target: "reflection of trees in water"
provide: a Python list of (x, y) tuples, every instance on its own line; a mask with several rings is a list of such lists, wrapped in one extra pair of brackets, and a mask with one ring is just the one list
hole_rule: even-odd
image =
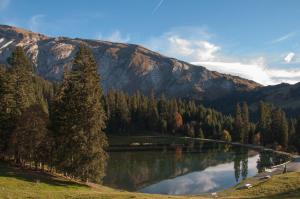
[(176, 147), (175, 152), (175, 157), (176, 161), (178, 161), (182, 159), (182, 147)]
[(267, 151), (261, 151), (259, 154), (259, 159), (257, 162), (257, 168), (259, 173), (262, 172), (264, 172), (266, 168), (269, 168), (275, 165), (277, 165), (285, 162), (289, 160), (291, 158), (288, 156), (283, 154), (279, 154), (275, 152)]
[(238, 182), (240, 175), (240, 160), (239, 160), (237, 155), (235, 155), (234, 162), (234, 170), (236, 182)]
[(259, 173), (262, 172), (264, 172), (266, 168), (270, 168), (273, 164), (273, 158), (270, 154), (269, 152), (265, 151), (261, 151), (259, 155), (259, 160), (257, 162), (257, 168)]
[(106, 175), (104, 179), (104, 184), (114, 187), (133, 191), (162, 180), (172, 178), (189, 173), (190, 172), (203, 170), (208, 167), (223, 163), (232, 161), (233, 158), (232, 153), (225, 153), (225, 148), (221, 149), (218, 144), (212, 143), (195, 142), (184, 147), (176, 147), (174, 151), (147, 151), (125, 152), (110, 152), (110, 160), (108, 164)]
[(219, 146), (219, 150), (225, 152), (231, 151), (230, 150), (232, 146), (233, 145), (227, 144), (220, 144)]
[(240, 178), (241, 175), (244, 180), (247, 177), (248, 173), (248, 149), (244, 148), (236, 147), (234, 149), (235, 154), (234, 155), (234, 171), (236, 182), (238, 182)]
[(247, 156), (243, 156), (242, 163), (242, 178), (245, 179), (247, 178), (248, 172), (248, 156), (246, 155)]
[[(210, 166), (214, 166), (223, 163), (233, 162), (234, 166), (234, 173), (237, 183), (241, 178), (244, 179), (248, 176), (248, 149), (239, 147), (233, 147), (230, 145), (226, 145), (209, 142), (188, 142), (190, 143), (183, 146), (173, 145), (174, 151), (167, 150), (167, 146), (164, 150), (156, 151), (146, 151), (124, 152), (111, 152), (107, 168), (106, 176), (104, 179), (104, 184), (114, 187), (134, 191), (163, 180), (172, 178), (195, 171), (200, 171), (205, 169)], [(266, 152), (260, 152), (260, 158), (257, 163), (257, 167), (260, 172), (265, 168), (272, 166), (273, 162), (280, 163), (284, 160), (285, 156), (281, 156), (277, 154), (273, 154), (265, 151)]]

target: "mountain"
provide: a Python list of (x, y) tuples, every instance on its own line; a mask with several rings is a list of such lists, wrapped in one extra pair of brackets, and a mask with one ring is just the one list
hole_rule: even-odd
[(283, 108), (287, 113), (290, 116), (298, 117), (298, 115), (300, 112), (300, 82), (293, 85), (285, 83), (280, 84), (276, 85), (262, 87), (248, 91), (240, 91), (228, 94), (221, 99), (217, 99), (208, 101), (207, 105), (216, 108), (216, 109), (226, 113), (232, 113), (236, 105), (236, 103), (246, 101), (249, 105), (253, 112), (258, 108), (259, 101), (263, 101), (274, 104), (275, 106)]
[(153, 90), (157, 96), (163, 93), (167, 96), (171, 97), (192, 98), (198, 100), (216, 100), (237, 92), (250, 91), (261, 87), (261, 85), (255, 82), (235, 76), (227, 75), (208, 70), (201, 66), (197, 66), (172, 58), (167, 57), (138, 45), (130, 44), (116, 43), (104, 41), (62, 37), (51, 37), (14, 27), (4, 25), (0, 25), (0, 63), (7, 63), (7, 59), (15, 46), (20, 46), (24, 47), (26, 54), (31, 60), (37, 74), (48, 80), (55, 81), (62, 81), (63, 73), (65, 67), (70, 68), (75, 54), (80, 44), (84, 43), (90, 47), (98, 64), (98, 72), (101, 76), (101, 80), (105, 91), (111, 88), (122, 90), (129, 93), (132, 93), (138, 90), (145, 94), (150, 94)]

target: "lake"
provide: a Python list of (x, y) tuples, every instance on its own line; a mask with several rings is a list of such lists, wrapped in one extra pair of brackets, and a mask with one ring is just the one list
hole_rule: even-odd
[(106, 175), (103, 180), (104, 185), (129, 191), (134, 191), (148, 193), (179, 195), (199, 194), (219, 191), (233, 186), (247, 177), (254, 176), (259, 172), (274, 165), (286, 161), (288, 157), (284, 155), (266, 151), (257, 151), (243, 147), (204, 141), (190, 139), (168, 138), (161, 138), (153, 140), (145, 140), (141, 139), (129, 141), (124, 138), (114, 138), (114, 140), (110, 140), (111, 146), (109, 152), (110, 157), (107, 164)]

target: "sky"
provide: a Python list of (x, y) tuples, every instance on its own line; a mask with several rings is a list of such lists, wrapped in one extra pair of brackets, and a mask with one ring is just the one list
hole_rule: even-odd
[(284, 82), (293, 84), (300, 80), (300, 1), (296, 0), (158, 0), (55, 0), (48, 1), (34, 0), (0, 0), (0, 24), (10, 25), (20, 27), (51, 36), (63, 36), (75, 38), (86, 38), (138, 44), (168, 56), (198, 65), (202, 65), (211, 70), (236, 75), (256, 81), (264, 85), (271, 85)]

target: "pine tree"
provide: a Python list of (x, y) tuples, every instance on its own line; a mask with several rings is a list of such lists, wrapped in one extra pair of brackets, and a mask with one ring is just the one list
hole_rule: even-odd
[(236, 107), (235, 120), (234, 125), (235, 133), (234, 137), (234, 141), (239, 141), (237, 142), (243, 143), (244, 139), (244, 138), (243, 121), (241, 109), (239, 104), (237, 104)]
[(273, 142), (271, 143), (274, 145), (279, 144), (281, 132), (282, 119), (281, 110), (278, 108), (277, 108), (272, 111), (271, 122), (271, 129), (270, 138)]
[(52, 120), (53, 130), (56, 130), (55, 138), (57, 150), (57, 154), (56, 167), (60, 170), (71, 176), (78, 177), (84, 180), (89, 180), (99, 182), (103, 176), (105, 164), (107, 156), (103, 148), (107, 146), (107, 141), (104, 132), (106, 116), (102, 104), (102, 90), (99, 84), (99, 77), (97, 73), (96, 63), (89, 48), (82, 44), (75, 58), (71, 72), (66, 72), (63, 83), (61, 87), (60, 92), (55, 102)]
[(295, 125), (295, 133), (293, 137), (292, 136), (293, 140), (291, 142), (298, 152), (300, 152), (300, 118), (298, 118)]
[(288, 139), (290, 142), (292, 140), (296, 132), (295, 126), (296, 120), (294, 119), (290, 119), (288, 123), (289, 123), (289, 126)]
[(45, 138), (48, 133), (47, 127), (48, 123), (48, 116), (42, 109), (41, 105), (32, 105), (24, 111), (17, 121), (16, 125), (16, 129), (13, 131), (11, 139), (12, 142), (11, 147), (11, 151), (13, 151), (15, 155), (16, 162), (23, 165), (27, 162), (35, 162), (35, 166), (42, 161), (39, 159), (41, 158), (40, 153), (40, 149), (44, 143), (45, 140), (49, 138)]
[(249, 141), (249, 130), (250, 126), (249, 117), (249, 113), (248, 106), (246, 102), (243, 103), (242, 112), (242, 118), (243, 122), (242, 126), (243, 124), (242, 130), (243, 128), (243, 138), (244, 136), (243, 141), (244, 143), (248, 143)]
[(257, 126), (258, 133), (260, 134), (260, 142), (262, 145), (266, 145), (271, 143), (272, 142), (271, 133), (271, 118), (270, 107), (263, 102), (260, 102), (259, 107), (259, 120)]
[(288, 122), (284, 112), (282, 111), (281, 113), (281, 117), (279, 138), (279, 144), (284, 148), (282, 149), (287, 149), (288, 143), (288, 130), (289, 132)]
[(159, 100), (157, 106), (158, 111), (159, 115), (159, 127), (160, 131), (162, 134), (166, 134), (168, 131), (168, 118), (167, 105), (167, 101), (164, 95), (162, 95)]
[(152, 93), (149, 100), (148, 101), (148, 108), (147, 112), (148, 112), (147, 120), (147, 124), (148, 128), (154, 131), (157, 129), (158, 122), (159, 118), (159, 115), (157, 107), (157, 103), (155, 99), (154, 94)]
[(250, 123), (249, 128), (249, 143), (252, 144), (256, 144), (258, 143), (254, 143), (256, 142), (255, 138), (256, 132), (256, 125), (252, 123)]
[(13, 81), (14, 88), (13, 88), (15, 104), (14, 111), (13, 109), (15, 115), (19, 116), (21, 115), (23, 111), (31, 105), (35, 103), (36, 99), (35, 98), (33, 84), (33, 68), (21, 47), (16, 47), (12, 53), (11, 57), (8, 60), (8, 61), (12, 68), (11, 73), (11, 81)]
[(11, 57), (9, 57), (8, 61), (10, 65), (9, 69), (5, 71), (4, 67), (1, 67), (0, 82), (1, 91), (0, 98), (0, 107), (1, 111), (0, 122), (1, 135), (0, 139), (2, 140), (1, 147), (1, 151), (4, 152), (9, 148), (9, 141), (11, 136), (11, 132), (16, 128), (16, 123), (23, 112), (31, 105), (35, 103), (35, 95), (32, 82), (33, 82), (33, 69), (29, 61), (21, 47), (16, 47), (13, 51)]
[(169, 103), (168, 108), (168, 113), (167, 111), (168, 117), (168, 130), (174, 134), (175, 134), (179, 127), (180, 128), (182, 126), (183, 122), (182, 117), (180, 113), (178, 113), (178, 105), (176, 99), (172, 99)]
[(111, 115), (110, 117), (111, 121), (111, 127), (114, 132), (121, 134), (126, 133), (128, 132), (131, 118), (130, 117), (130, 113), (129, 106), (127, 101), (127, 97), (124, 92), (119, 91), (121, 92), (115, 92), (115, 103), (111, 109), (114, 110)]
[(8, 141), (9, 139), (8, 135), (9, 123), (9, 114), (10, 110), (9, 108), (12, 101), (13, 100), (8, 100), (11, 98), (8, 98), (8, 90), (7, 85), (8, 79), (8, 75), (4, 66), (0, 65), (0, 152), (2, 152), (2, 153), (6, 150)]

